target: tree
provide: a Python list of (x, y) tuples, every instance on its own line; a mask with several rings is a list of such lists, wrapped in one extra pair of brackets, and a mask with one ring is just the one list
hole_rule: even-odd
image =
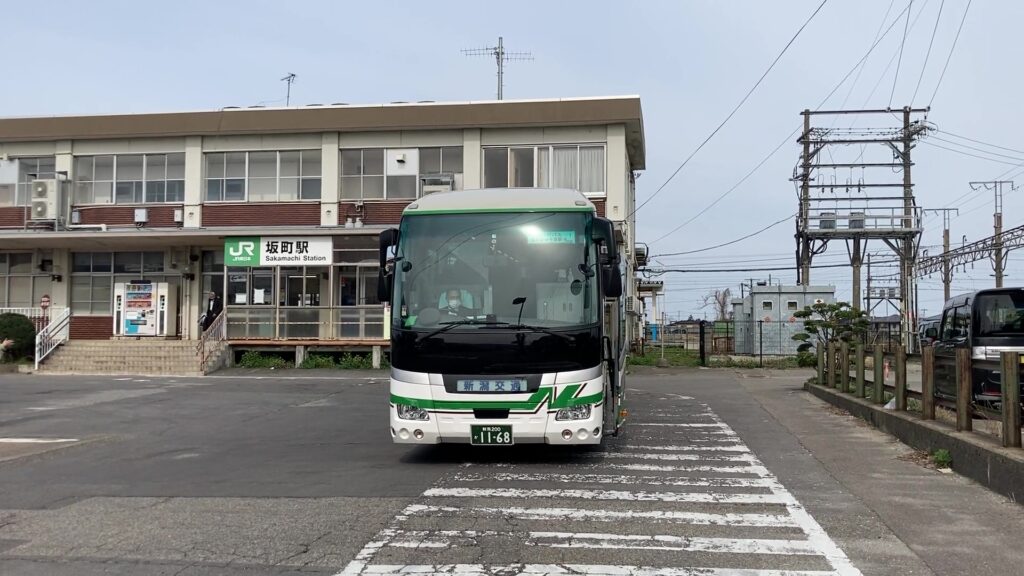
[(704, 296), (703, 302), (705, 307), (713, 304), (716, 316), (715, 320), (728, 320), (730, 317), (730, 311), (729, 309), (731, 297), (731, 292), (729, 288), (722, 290), (716, 290)]
[(32, 356), (34, 352), (36, 331), (34, 325), (30, 319), (24, 315), (12, 313), (2, 313), (0, 317), (0, 353), (0, 360), (11, 358), (15, 360)]
[(792, 339), (802, 342), (798, 347), (798, 352), (807, 353), (816, 345), (825, 345), (834, 340), (849, 342), (858, 341), (867, 331), (870, 325), (866, 312), (853, 308), (849, 303), (843, 302), (818, 303), (793, 313), (794, 317), (804, 319), (804, 332), (793, 335)]

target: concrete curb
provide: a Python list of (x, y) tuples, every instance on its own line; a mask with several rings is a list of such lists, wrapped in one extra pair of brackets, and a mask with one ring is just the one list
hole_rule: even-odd
[(950, 426), (940, 422), (922, 420), (914, 415), (884, 409), (871, 403), (816, 384), (809, 384), (808, 389), (811, 394), (868, 422), (913, 448), (931, 453), (939, 449), (947, 449), (952, 457), (952, 470), (975, 481), (1015, 502), (1019, 501), (1018, 495), (1024, 497), (1024, 450), (1015, 448), (1004, 448), (998, 441), (970, 432), (957, 432)]

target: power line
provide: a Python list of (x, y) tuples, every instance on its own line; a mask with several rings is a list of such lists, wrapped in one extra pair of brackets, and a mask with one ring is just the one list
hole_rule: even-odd
[(725, 125), (740, 109), (775, 66), (805, 28), (824, 6), (828, 0), (822, 0), (821, 3), (801, 26), (743, 98), (726, 117), (676, 169), (669, 177), (654, 193), (638, 206), (627, 216), (627, 220), (646, 205), (658, 195), (690, 161)]
[(727, 242), (712, 246), (699, 249), (681, 252), (673, 253), (660, 254), (656, 256), (652, 256), (652, 258), (656, 257), (677, 256), (696, 253), (703, 252), (734, 244), (760, 234), (777, 225), (790, 220), (796, 216), (792, 214), (774, 222), (759, 230), (739, 238)]
[(945, 1), (946, 0), (941, 1), (933, 30), (919, 78), (911, 100), (912, 105), (916, 97), (920, 88), (927, 66), (940, 20)]
[(901, 41), (899, 53), (899, 58), (897, 62), (897, 66), (889, 101), (889, 106), (891, 109), (892, 102), (897, 84), (902, 58), (905, 43), (910, 20), (910, 13), (909, 8), (912, 6), (913, 0), (909, 0), (908, 9), (903, 36)]
[(935, 129), (936, 132), (940, 132), (947, 135), (979, 144), (1007, 151), (1024, 154), (1024, 150), (1014, 149), (990, 143), (964, 136), (942, 129)]
[(972, 0), (968, 0), (967, 6), (966, 6), (959, 26), (949, 53), (932, 96), (927, 107), (931, 108), (933, 102), (937, 94), (956, 47), (957, 42), (959, 38), (970, 7)]
[(978, 155), (946, 147), (923, 139), (918, 142), (931, 146), (967, 156), (1002, 164), (1014, 166), (1020, 166), (1021, 164)]
[[(901, 11), (880, 36), (876, 38), (865, 54), (858, 61), (825, 97), (814, 110), (820, 109), (866, 60), (878, 45), (889, 33), (903, 14), (909, 10), (909, 5)], [(784, 138), (782, 142), (763, 159), (736, 184), (721, 195), (707, 208), (701, 211), (699, 215), (704, 213), (711, 207), (715, 205), (737, 188), (771, 158), (803, 128), (801, 123), (792, 132)], [(661, 240), (681, 229), (696, 218), (691, 218), (668, 233), (660, 237), (651, 244)], [(669, 182), (667, 182), (658, 189), (659, 192)], [(630, 214), (637, 212), (638, 208)]]
[(984, 149), (956, 142), (957, 141), (949, 140), (936, 136), (932, 135), (931, 138), (956, 146), (973, 150), (994, 156), (1006, 158), (1020, 162), (1024, 162), (1024, 158), (1017, 156), (1012, 156), (996, 152), (992, 152)]
[[(726, 269), (722, 268), (714, 269), (648, 269), (647, 272), (657, 275), (661, 275), (667, 273), (724, 273), (747, 272), (796, 271), (795, 267), (791, 266), (787, 267), (772, 267), (750, 268), (734, 268)], [(810, 265), (815, 269), (849, 267), (848, 263), (830, 264)], [(880, 264), (893, 263), (897, 263), (898, 259), (886, 261), (878, 262)], [(872, 261), (872, 266), (876, 263)]]
[[(857, 74), (854, 79), (842, 103), (840, 104), (839, 109), (845, 109), (845, 107), (854, 90), (865, 67), (867, 59), (864, 59), (858, 66)], [(896, 0), (890, 0), (890, 2), (886, 12), (876, 32), (873, 42), (877, 41), (882, 30), (887, 20), (895, 1)], [(833, 117), (833, 126), (835, 121), (838, 117)]]

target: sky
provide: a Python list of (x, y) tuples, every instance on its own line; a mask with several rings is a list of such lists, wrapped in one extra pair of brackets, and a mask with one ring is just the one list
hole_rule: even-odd
[[(503, 35), (506, 50), (531, 53), (533, 60), (509, 62), (505, 75), (505, 99), (572, 97), (635, 94), (642, 98), (647, 164), (637, 184), (637, 233), (655, 255), (695, 250), (738, 239), (796, 212), (798, 207), (791, 177), (801, 148), (789, 135), (799, 124), (803, 109), (932, 107), (926, 118), (935, 129), (913, 151), (913, 177), (918, 204), (926, 208), (960, 207), (950, 226), (955, 245), (992, 234), (993, 192), (970, 189), (969, 182), (1014, 176), (1024, 183), (1024, 117), (1019, 110), (1022, 51), (1017, 29), (1024, 18), (1024, 1), (978, 0), (971, 2), (954, 50), (953, 41), (970, 0), (828, 0), (749, 98), (703, 148), (670, 180), (672, 173), (720, 125), (817, 8), (822, 0), (615, 2), (601, 0), (489, 2), (178, 1), (174, 3), (41, 1), (6, 4), (0, 47), (8, 56), (0, 98), (0, 116), (150, 112), (284, 104), (286, 73), (296, 73), (291, 104), (485, 100), (495, 97), (494, 59), (463, 56), (462, 49), (491, 46)], [(690, 255), (657, 258), (671, 269), (789, 267), (780, 271), (664, 274), (666, 312), (671, 317), (713, 317), (712, 307), (702, 307), (705, 294), (753, 279), (794, 283), (794, 223), (786, 221), (739, 243)], [(993, 286), (991, 264), (983, 260), (954, 276), (953, 293)], [(839, 300), (848, 300), (852, 292), (848, 267), (812, 270), (812, 284), (835, 284)], [(928, 316), (942, 310), (942, 283), (934, 276), (919, 283), (921, 313)], [(1004, 229), (1024, 224), (1024, 192), (1005, 189)], [(942, 218), (928, 217), (920, 244), (934, 255), (942, 241)], [(1024, 254), (1010, 253), (1006, 285), (1024, 285)], [(833, 242), (814, 264), (840, 264), (848, 260), (843, 243)], [(872, 241), (867, 250), (883, 260), (892, 257), (885, 245)], [(887, 127), (897, 119), (880, 117), (860, 126)], [(733, 189), (692, 223), (664, 236)], [(735, 185), (786, 140), (784, 144), (740, 185)]]

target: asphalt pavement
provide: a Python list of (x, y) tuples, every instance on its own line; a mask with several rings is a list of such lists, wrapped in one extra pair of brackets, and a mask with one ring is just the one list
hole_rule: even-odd
[(0, 575), (369, 574), (416, 573), (501, 574), (530, 573), (791, 576), (878, 574), (1013, 574), (1024, 562), (1017, 539), (1024, 530), (1022, 510), (966, 480), (920, 466), (909, 449), (835, 411), (799, 389), (808, 373), (730, 370), (640, 371), (630, 378), (627, 401), (630, 415), (623, 433), (600, 447), (570, 450), (551, 447), (474, 448), (463, 446), (415, 447), (392, 445), (387, 428), (387, 381), (384, 373), (233, 372), (217, 378), (0, 376)]

